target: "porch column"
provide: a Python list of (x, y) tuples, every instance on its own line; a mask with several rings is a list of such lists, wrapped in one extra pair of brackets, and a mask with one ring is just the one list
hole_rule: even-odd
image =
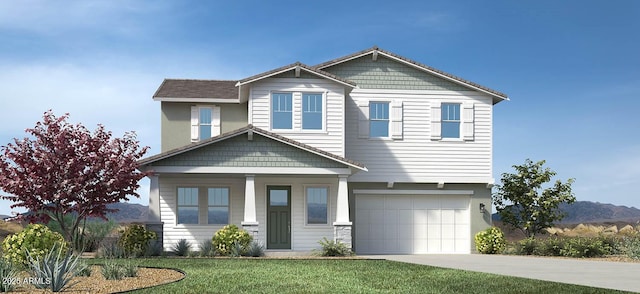
[(148, 222), (157, 223), (161, 222), (160, 213), (159, 178), (158, 174), (154, 174), (149, 176), (150, 181), (149, 204)]
[(349, 209), (348, 190), (348, 186), (347, 181), (348, 175), (338, 175), (338, 193), (337, 198), (336, 217), (336, 221), (333, 223), (334, 227), (334, 238), (336, 242), (340, 242), (346, 245), (350, 248), (352, 247), (352, 233), (351, 235), (352, 228), (352, 224), (349, 219)]
[(253, 236), (254, 240), (258, 238), (258, 224), (256, 214), (255, 188), (255, 175), (246, 175), (244, 207), (244, 219), (241, 223), (244, 230), (246, 230), (249, 234)]

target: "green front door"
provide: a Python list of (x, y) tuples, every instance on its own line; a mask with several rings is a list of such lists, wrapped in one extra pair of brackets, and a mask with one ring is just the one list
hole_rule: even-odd
[(291, 198), (291, 187), (287, 186), (267, 186), (267, 249), (291, 249), (291, 206), (290, 202)]

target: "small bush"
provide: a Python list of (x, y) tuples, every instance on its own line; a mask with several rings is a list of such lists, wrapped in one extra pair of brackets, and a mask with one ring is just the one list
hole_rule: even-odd
[(264, 245), (256, 241), (252, 241), (249, 246), (247, 250), (247, 256), (254, 257), (260, 257), (264, 256), (264, 253), (265, 249)]
[(108, 280), (121, 280), (124, 276), (124, 272), (119, 264), (116, 263), (112, 261), (109, 261), (104, 264), (101, 270), (101, 272), (104, 278)]
[(634, 259), (640, 259), (640, 237), (634, 237), (624, 236), (619, 242), (616, 247), (617, 253), (628, 257)]
[(224, 227), (216, 232), (213, 237), (212, 240), (214, 247), (217, 252), (222, 255), (230, 255), (235, 246), (234, 247), (234, 243), (238, 243), (241, 247), (245, 248), (252, 240), (252, 236), (244, 230), (239, 229), (236, 225), (231, 224)]
[(564, 241), (560, 238), (553, 237), (547, 239), (543, 241), (535, 240), (535, 246), (533, 250), (533, 255), (548, 256), (562, 256), (561, 250), (564, 246)]
[(332, 240), (328, 240), (325, 236), (323, 239), (318, 242), (321, 246), (320, 256), (351, 256), (353, 253), (350, 248), (348, 248), (345, 244), (340, 242), (336, 242)]
[(492, 227), (477, 233), (474, 237), (474, 239), (477, 251), (484, 254), (495, 254), (500, 253), (504, 250), (506, 246), (506, 242), (505, 237), (503, 233), (498, 227)]
[(575, 238), (571, 238), (565, 239), (565, 242), (560, 250), (560, 255), (568, 257), (578, 257), (582, 258), (587, 257), (598, 257), (606, 255), (611, 253), (611, 249), (608, 245), (604, 244), (602, 240), (598, 238), (579, 237)]
[(188, 256), (191, 250), (192, 245), (185, 239), (180, 239), (172, 248), (172, 252), (178, 256)]
[(0, 259), (0, 292), (6, 292), (13, 291), (15, 287), (15, 284), (10, 282), (17, 278), (19, 272), (18, 268), (8, 260)]
[(124, 253), (128, 256), (141, 256), (147, 249), (150, 240), (158, 238), (155, 232), (147, 230), (143, 225), (133, 224), (126, 227), (122, 233), (119, 240), (118, 244), (124, 249)]
[(53, 231), (41, 224), (29, 224), (24, 230), (18, 233), (10, 235), (3, 240), (2, 245), (3, 257), (16, 265), (25, 266), (28, 264), (27, 253), (34, 259), (42, 258), (53, 248), (56, 243), (60, 244), (64, 250), (66, 250), (67, 246), (62, 235)]
[(29, 267), (31, 272), (39, 283), (33, 284), (40, 289), (49, 289), (53, 292), (59, 292), (68, 286), (69, 283), (75, 275), (80, 256), (73, 254), (71, 250), (67, 250), (61, 245), (55, 244), (48, 253), (41, 258), (39, 257), (34, 257), (27, 251), (27, 256), (29, 263)]
[(75, 276), (88, 277), (91, 275), (92, 270), (90, 265), (89, 265), (85, 262), (81, 260), (78, 263), (77, 268), (76, 266)]
[(163, 249), (163, 244), (158, 240), (150, 240), (146, 250), (144, 254), (146, 256), (159, 256), (163, 255), (164, 247)]
[(97, 253), (98, 256), (104, 258), (122, 258), (126, 257), (125, 251), (119, 244), (118, 240), (112, 239), (105, 239), (101, 243)]
[(216, 252), (214, 249), (213, 244), (211, 240), (203, 240), (203, 241), (199, 243), (199, 256), (202, 257), (214, 257)]
[(94, 251), (98, 249), (101, 243), (105, 238), (109, 234), (116, 228), (117, 224), (112, 220), (107, 221), (91, 221), (87, 222), (83, 231), (84, 236), (85, 250), (88, 251)]
[(138, 266), (137, 266), (132, 263), (126, 263), (120, 268), (124, 277), (136, 277), (137, 275), (138, 270)]
[(535, 251), (537, 246), (537, 242), (536, 239), (532, 238), (525, 238), (527, 239), (520, 240), (516, 245), (516, 254), (521, 255), (533, 255)]

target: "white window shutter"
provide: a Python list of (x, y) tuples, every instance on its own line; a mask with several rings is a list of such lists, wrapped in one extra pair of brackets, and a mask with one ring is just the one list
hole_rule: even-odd
[(361, 99), (359, 100), (358, 100), (357, 104), (359, 108), (359, 113), (358, 120), (359, 118), (358, 129), (358, 138), (368, 138), (369, 136), (369, 102), (370, 101)]
[(466, 141), (470, 141), (474, 140), (474, 103), (463, 103), (462, 108), (462, 113), (461, 117), (462, 121), (462, 138)]
[(196, 143), (199, 139), (199, 108), (196, 106), (191, 106), (191, 141)]
[(439, 102), (432, 102), (431, 105), (431, 140), (441, 140), (441, 103)]
[(218, 106), (213, 106), (212, 109), (211, 136), (213, 137), (217, 136), (221, 134), (221, 108)]
[(390, 117), (390, 137), (393, 139), (403, 139), (403, 104), (401, 100), (395, 100), (391, 102)]

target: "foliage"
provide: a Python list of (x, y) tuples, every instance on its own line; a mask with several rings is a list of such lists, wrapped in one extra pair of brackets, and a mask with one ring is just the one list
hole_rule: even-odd
[(172, 248), (172, 252), (178, 256), (186, 256), (190, 253), (192, 245), (185, 239), (180, 239)]
[(62, 245), (62, 249), (66, 249), (66, 244), (63, 237), (58, 233), (52, 231), (42, 224), (29, 224), (24, 230), (18, 233), (8, 236), (3, 240), (2, 245), (3, 257), (18, 265), (26, 266), (28, 261), (27, 256), (27, 252), (34, 259), (40, 258), (46, 255), (54, 246), (57, 242)]
[(106, 221), (88, 221), (83, 231), (85, 237), (86, 251), (94, 251), (98, 249), (101, 242), (116, 228), (118, 224), (112, 220)]
[(125, 277), (136, 277), (138, 270), (138, 266), (129, 261), (122, 263), (115, 262), (114, 260), (109, 260), (105, 262), (101, 269), (101, 272), (104, 278), (108, 280), (120, 280)]
[(630, 258), (636, 259), (640, 259), (640, 236), (623, 236), (618, 242), (616, 247), (617, 253), (624, 255)]
[[(112, 211), (105, 205), (125, 200), (130, 196), (140, 197), (136, 191), (139, 187), (138, 181), (148, 174), (138, 170), (138, 161), (146, 152), (148, 147), (140, 148), (134, 132), (127, 133), (121, 138), (112, 138), (112, 134), (99, 125), (93, 133), (81, 124), (74, 125), (68, 122), (69, 114), (57, 118), (50, 109), (44, 113), (42, 122), (37, 122), (35, 127), (25, 130), (31, 136), (0, 147), (0, 189), (9, 194), (1, 198), (14, 202), (10, 208), (23, 207), (31, 213), (19, 216), (31, 222), (47, 222), (50, 218), (59, 222), (65, 240), (71, 241), (83, 221), (88, 217), (98, 217), (105, 218), (105, 214)], [(68, 226), (64, 221), (64, 215), (75, 214), (77, 218)]]
[(484, 254), (496, 254), (501, 253), (505, 249), (506, 245), (506, 241), (505, 237), (503, 233), (498, 227), (492, 227), (477, 233), (474, 238), (477, 251)]
[(553, 237), (542, 240), (531, 238), (524, 239), (517, 243), (516, 254), (525, 255), (556, 256), (582, 258), (599, 257), (612, 254), (614, 249), (610, 244), (610, 239), (602, 236), (596, 237)]
[(90, 276), (92, 271), (91, 266), (90, 266), (85, 262), (81, 260), (80, 260), (77, 265), (75, 273), (75, 276), (88, 277)]
[(354, 255), (350, 248), (348, 248), (345, 244), (338, 241), (329, 240), (325, 237), (318, 242), (321, 246), (320, 256), (349, 256)]
[(214, 257), (216, 253), (216, 249), (215, 251), (213, 245), (212, 241), (207, 239), (208, 240), (204, 240), (199, 243), (199, 256), (202, 257)]
[(66, 288), (71, 280), (75, 276), (76, 270), (80, 256), (73, 254), (71, 250), (67, 250), (62, 246), (55, 244), (53, 248), (45, 255), (41, 258), (32, 257), (29, 252), (27, 255), (29, 262), (29, 267), (37, 282), (35, 286), (41, 289), (49, 289), (53, 292), (59, 292)]
[(122, 265), (119, 264), (112, 261), (108, 261), (102, 266), (101, 271), (102, 274), (105, 279), (110, 280), (121, 280), (124, 276), (125, 273), (122, 269)]
[(15, 284), (8, 281), (12, 281), (18, 277), (19, 270), (13, 263), (9, 261), (4, 259), (0, 259), (0, 292), (7, 292), (11, 291), (15, 288)]
[[(539, 280), (436, 267), (383, 260), (359, 259), (354, 260), (298, 259), (236, 259), (210, 258), (187, 259), (148, 258), (134, 260), (141, 266), (180, 268), (188, 277), (179, 282), (135, 291), (137, 293), (261, 293), (388, 293), (454, 293), (458, 294), (473, 293), (494, 293), (498, 294), (519, 293), (606, 293), (605, 289), (552, 282), (543, 282)], [(129, 260), (114, 260), (122, 264)], [(102, 259), (91, 262), (103, 263)]]
[(212, 239), (213, 245), (217, 253), (224, 255), (230, 255), (232, 252), (234, 244), (237, 242), (240, 246), (245, 247), (251, 242), (253, 238), (249, 233), (244, 230), (238, 229), (237, 225), (230, 224), (217, 231), (214, 235)]
[(261, 257), (265, 255), (264, 250), (265, 252), (265, 248), (264, 245), (259, 242), (255, 241), (252, 241), (248, 246), (246, 255), (252, 257)]
[(119, 244), (118, 240), (115, 240), (110, 238), (104, 240), (101, 243), (98, 250), (97, 255), (104, 258), (122, 258), (126, 257), (125, 251)]
[(125, 228), (120, 237), (118, 244), (124, 249), (124, 253), (128, 256), (140, 256), (146, 251), (149, 244), (149, 241), (157, 238), (157, 234), (155, 232), (147, 230), (143, 225), (137, 224), (131, 224)]
[(526, 236), (533, 237), (539, 233), (543, 233), (545, 228), (552, 226), (554, 222), (562, 219), (564, 215), (558, 208), (561, 203), (572, 203), (576, 200), (570, 188), (575, 179), (569, 179), (565, 184), (558, 180), (550, 187), (542, 188), (557, 174), (548, 168), (543, 168), (544, 160), (534, 163), (528, 158), (523, 165), (514, 165), (515, 173), (502, 173), (501, 185), (497, 185), (497, 192), (493, 194), (497, 212), (504, 223), (522, 231)]
[(164, 251), (163, 244), (158, 240), (150, 240), (148, 244), (147, 249), (144, 254), (144, 256), (159, 256), (163, 255), (163, 249)]
[(245, 255), (246, 251), (245, 246), (244, 246), (239, 242), (235, 241), (231, 247), (231, 249), (229, 255), (231, 257), (239, 257), (243, 255)]

